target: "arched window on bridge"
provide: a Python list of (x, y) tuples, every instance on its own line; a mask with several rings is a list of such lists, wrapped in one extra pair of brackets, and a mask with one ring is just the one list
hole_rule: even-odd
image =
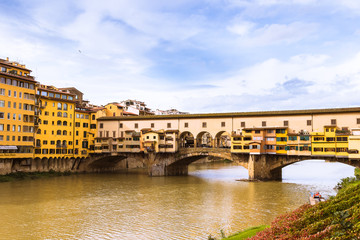
[(194, 146), (194, 139), (195, 141), (193, 134), (191, 132), (185, 131), (187, 132), (182, 132), (180, 136), (180, 145), (179, 143), (180, 148), (193, 148)]
[(220, 131), (222, 132), (217, 133), (215, 137), (215, 141), (214, 143), (216, 148), (231, 148), (231, 137), (229, 133), (225, 131)]
[(203, 131), (198, 134), (196, 138), (196, 147), (211, 148), (213, 147), (213, 139), (210, 133), (205, 131)]

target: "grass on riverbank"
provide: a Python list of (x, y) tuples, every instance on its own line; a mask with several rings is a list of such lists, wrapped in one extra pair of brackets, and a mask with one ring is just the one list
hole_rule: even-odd
[(243, 231), (237, 233), (226, 238), (223, 239), (225, 240), (242, 240), (247, 239), (254, 236), (257, 233), (269, 227), (270, 226), (264, 225), (260, 225), (262, 226), (252, 227), (247, 229)]
[(62, 172), (57, 172), (53, 170), (48, 171), (50, 172), (20, 172), (12, 173), (4, 175), (0, 175), (0, 182), (7, 182), (24, 180), (28, 180), (35, 179), (52, 177), (61, 176), (67, 176), (72, 174), (72, 173), (68, 171)]

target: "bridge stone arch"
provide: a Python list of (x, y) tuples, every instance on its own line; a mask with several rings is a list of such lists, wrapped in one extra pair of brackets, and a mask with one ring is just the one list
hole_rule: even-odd
[(171, 156), (164, 155), (156, 160), (152, 166), (149, 172), (150, 176), (158, 176), (181, 175), (188, 175), (188, 165), (202, 158), (208, 157), (210, 156), (218, 158), (225, 159), (236, 162), (238, 164), (248, 169), (248, 156), (242, 155), (236, 155), (231, 153), (230, 149), (200, 148), (187, 148), (179, 150), (179, 152), (171, 157)]
[(181, 133), (179, 139), (179, 147), (182, 148), (194, 148), (195, 146), (195, 139), (193, 134), (189, 131), (185, 131)]
[(105, 155), (95, 156), (90, 159), (90, 161), (83, 161), (82, 158), (77, 158), (76, 161), (79, 161), (79, 165), (86, 162), (86, 166), (82, 166), (82, 168), (83, 168), (87, 169), (85, 170), (91, 172), (96, 172), (113, 171), (118, 169), (118, 166), (122, 160), (126, 159), (128, 157), (125, 155), (120, 155), (112, 156), (111, 154), (107, 154)]
[(214, 139), (211, 134), (207, 131), (202, 131), (198, 133), (196, 137), (196, 147), (201, 147), (210, 148), (214, 147)]
[(282, 168), (298, 162), (305, 161), (309, 160), (309, 161), (317, 159), (321, 160), (325, 160), (333, 162), (337, 162), (349, 165), (355, 167), (360, 167), (360, 162), (356, 160), (349, 160), (348, 158), (344, 158), (317, 156), (300, 156), (278, 155), (250, 155), (249, 160), (249, 180), (255, 179), (262, 180), (282, 180)]
[(288, 166), (298, 162), (316, 160), (325, 160), (331, 162), (336, 162), (348, 165), (354, 167), (360, 167), (360, 164), (358, 160), (353, 160), (353, 161), (347, 158), (329, 157), (311, 156), (278, 156), (276, 161), (272, 162), (269, 166), (271, 170), (279, 169), (280, 168), (281, 169)]

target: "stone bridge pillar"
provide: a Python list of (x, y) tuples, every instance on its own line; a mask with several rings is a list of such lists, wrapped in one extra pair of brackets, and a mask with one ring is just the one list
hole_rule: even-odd
[(282, 178), (282, 172), (281, 168), (276, 169), (274, 170), (270, 170), (270, 165), (269, 161), (272, 156), (266, 155), (263, 154), (259, 155), (250, 154), (249, 157), (248, 166), (249, 180), (281, 180)]
[(182, 164), (183, 165), (173, 164), (168, 166), (165, 164), (154, 164), (151, 168), (149, 175), (154, 177), (157, 176), (179, 176), (188, 175), (188, 165)]

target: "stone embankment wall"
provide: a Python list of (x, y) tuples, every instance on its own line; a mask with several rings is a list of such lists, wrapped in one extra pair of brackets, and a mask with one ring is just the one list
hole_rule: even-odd
[(93, 156), (95, 157), (83, 158), (59, 158), (49, 159), (45, 158), (41, 159), (37, 158), (33, 159), (0, 159), (0, 175), (3, 175), (16, 172), (47, 172), (51, 170), (62, 172), (68, 171), (73, 172), (102, 172), (117, 171), (127, 169), (145, 168), (146, 164), (138, 157), (134, 156), (122, 157), (115, 157)]

